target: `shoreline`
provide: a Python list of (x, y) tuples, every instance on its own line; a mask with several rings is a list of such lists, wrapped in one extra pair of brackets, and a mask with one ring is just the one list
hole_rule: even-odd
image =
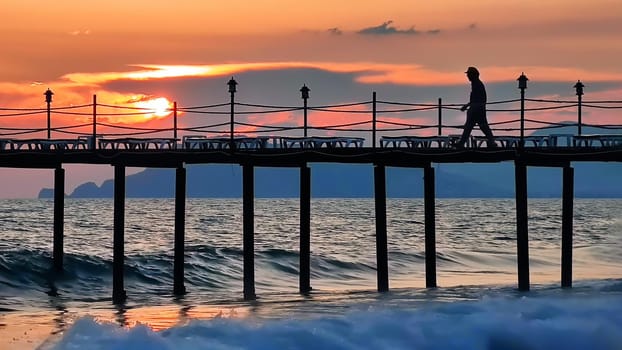
[(587, 295), (586, 288), (591, 289), (595, 295), (605, 292), (621, 291), (622, 275), (617, 278), (576, 281), (576, 288), (568, 289), (560, 289), (555, 283), (535, 284), (531, 292), (520, 292), (512, 285), (480, 285), (445, 287), (430, 290), (423, 288), (396, 288), (387, 293), (365, 290), (345, 292), (317, 291), (306, 297), (294, 293), (277, 295), (251, 302), (233, 301), (227, 303), (222, 300), (212, 305), (200, 301), (205, 300), (203, 295), (192, 295), (185, 299), (165, 298), (155, 301), (150, 305), (137, 304), (138, 298), (123, 305), (113, 305), (109, 301), (93, 302), (79, 302), (69, 301), (53, 310), (28, 309), (5, 312), (0, 316), (0, 348), (13, 350), (44, 349), (52, 348), (79, 319), (91, 318), (99, 324), (109, 324), (129, 330), (138, 325), (144, 325), (155, 332), (178, 326), (183, 326), (194, 320), (210, 320), (218, 318), (257, 319), (277, 319), (308, 318), (314, 315), (336, 316), (356, 310), (380, 310), (384, 308), (416, 308), (431, 303), (447, 303), (471, 301), (481, 301), (498, 298), (512, 300), (531, 296), (535, 299), (545, 296), (563, 299), (568, 297), (570, 292), (578, 297)]

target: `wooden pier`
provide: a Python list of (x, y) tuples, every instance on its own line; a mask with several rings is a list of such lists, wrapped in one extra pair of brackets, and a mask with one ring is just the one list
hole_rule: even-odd
[(36, 167), (54, 169), (55, 176), (53, 258), (53, 265), (58, 271), (63, 269), (63, 241), (64, 183), (65, 171), (61, 165), (70, 163), (93, 164), (110, 164), (114, 168), (113, 300), (118, 303), (126, 298), (124, 286), (125, 167), (164, 167), (176, 169), (173, 280), (173, 293), (184, 294), (184, 258), (186, 171), (185, 164), (239, 163), (243, 170), (243, 262), (244, 299), (255, 299), (254, 232), (254, 169), (259, 166), (296, 167), (300, 168), (300, 293), (305, 294), (311, 291), (310, 270), (311, 170), (307, 164), (315, 162), (366, 163), (374, 165), (374, 179), (376, 234), (377, 286), (379, 292), (389, 291), (386, 197), (386, 166), (422, 168), (424, 172), (425, 253), (426, 287), (436, 288), (435, 177), (433, 164), (453, 162), (485, 163), (507, 161), (515, 162), (518, 289), (530, 290), (529, 274), (527, 168), (536, 166), (559, 167), (563, 169), (562, 244), (561, 285), (569, 288), (572, 284), (572, 237), (574, 173), (570, 163), (585, 161), (622, 162), (622, 148), (611, 149), (604, 153), (602, 149), (545, 148), (501, 150), (493, 149), (465, 150), (342, 148), (319, 152), (312, 150), (273, 149), (226, 152), (215, 150), (149, 150), (134, 152), (123, 150), (84, 150), (31, 152), (13, 151), (0, 153), (0, 164), (5, 167), (28, 168)]
[(107, 164), (114, 167), (113, 298), (114, 303), (125, 301), (124, 272), (125, 171), (127, 167), (166, 168), (176, 169), (173, 280), (172, 292), (177, 295), (186, 293), (184, 282), (185, 205), (186, 197), (186, 164), (239, 164), (243, 171), (243, 295), (246, 300), (255, 299), (254, 220), (254, 171), (256, 167), (290, 167), (300, 169), (300, 229), (299, 292), (305, 295), (312, 290), (310, 258), (311, 230), (311, 163), (357, 163), (374, 165), (377, 284), (378, 292), (389, 291), (386, 196), (386, 167), (422, 168), (424, 175), (425, 285), (429, 288), (437, 288), (436, 261), (435, 164), (452, 163), (487, 163), (514, 162), (515, 168), (517, 274), (518, 289), (524, 291), (530, 289), (529, 260), (527, 174), (528, 167), (555, 167), (563, 169), (561, 272), (561, 287), (572, 287), (572, 261), (574, 174), (572, 162), (622, 162), (622, 135), (553, 134), (545, 136), (524, 135), (525, 89), (521, 90), (520, 136), (497, 136), (495, 148), (484, 147), (479, 136), (472, 137), (468, 148), (454, 148), (455, 136), (442, 134), (442, 102), (438, 101), (438, 135), (376, 136), (384, 130), (375, 126), (380, 123), (377, 96), (373, 94), (371, 113), (373, 126), (371, 141), (363, 137), (341, 136), (307, 136), (307, 120), (309, 89), (303, 86), (304, 136), (285, 135), (277, 136), (249, 136), (235, 134), (234, 105), (235, 83), (233, 79), (228, 83), (231, 96), (229, 137), (210, 137), (203, 135), (184, 135), (182, 139), (177, 139), (177, 104), (172, 112), (175, 118), (172, 138), (160, 136), (147, 138), (129, 137), (103, 137), (97, 129), (97, 101), (93, 98), (93, 130), (74, 139), (51, 139), (49, 131), (46, 139), (0, 139), (0, 167), (54, 169), (54, 214), (53, 267), (62, 272), (63, 266), (65, 164)]

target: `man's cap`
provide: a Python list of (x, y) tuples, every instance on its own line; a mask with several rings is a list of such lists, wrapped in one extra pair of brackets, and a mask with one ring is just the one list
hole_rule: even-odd
[(466, 71), (465, 72), (465, 73), (470, 74), (480, 75), (479, 74), (479, 70), (478, 72), (477, 68), (470, 66), (472, 67), (468, 67)]

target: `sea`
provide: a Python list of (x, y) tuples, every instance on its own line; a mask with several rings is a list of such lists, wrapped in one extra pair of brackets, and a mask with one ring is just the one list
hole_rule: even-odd
[(255, 199), (255, 272), (257, 300), (244, 302), (242, 279), (242, 199), (186, 199), (185, 281), (187, 295), (175, 296), (173, 290), (174, 199), (127, 199), (125, 205), (125, 288), (128, 300), (120, 305), (112, 302), (113, 199), (66, 199), (64, 224), (65, 240), (64, 272), (52, 270), (53, 201), (48, 199), (0, 200), (0, 349), (406, 349), (538, 350), (543, 349), (622, 349), (622, 199), (574, 199), (573, 288), (560, 288), (562, 199), (529, 199), (529, 251), (531, 290), (526, 292), (517, 290), (516, 215), (514, 199), (436, 199), (437, 288), (425, 289), (424, 206), (423, 199), (387, 199), (390, 292), (377, 293), (376, 278), (374, 199), (325, 199), (311, 199), (311, 294), (298, 294), (299, 250), (299, 199)]

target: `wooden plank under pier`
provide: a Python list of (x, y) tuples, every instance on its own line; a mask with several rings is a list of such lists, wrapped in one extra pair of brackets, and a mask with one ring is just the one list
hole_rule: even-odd
[(435, 218), (435, 170), (431, 165), (424, 168), (424, 200), (425, 234), (425, 259), (426, 281), (426, 288), (437, 288), (436, 267), (436, 241)]
[(386, 198), (386, 173), (385, 166), (376, 164), (374, 167), (374, 189), (375, 201), (376, 223), (376, 250), (377, 272), (377, 288), (379, 292), (387, 292), (389, 289), (388, 264), (388, 252), (387, 229)]
[(125, 198), (125, 167), (122, 165), (115, 165), (114, 170), (114, 211), (113, 256), (113, 293), (112, 298), (114, 304), (123, 303), (126, 299), (126, 293), (124, 287), (124, 242)]
[(528, 291), (530, 288), (529, 263), (528, 234), (528, 206), (527, 183), (527, 165), (516, 161), (515, 166), (515, 184), (517, 235), (517, 260), (518, 288), (522, 291)]
[(308, 294), (312, 289), (310, 282), (310, 263), (311, 221), (311, 169), (307, 166), (300, 167), (300, 242), (299, 263), (300, 267), (299, 280), (299, 292), (302, 294)]
[(63, 271), (64, 247), (64, 207), (65, 185), (65, 170), (61, 167), (56, 167), (54, 175), (54, 228), (53, 251), (54, 269), (57, 271)]
[(256, 299), (255, 289), (254, 256), (254, 167), (251, 165), (243, 165), (243, 252), (243, 292), (245, 300), (252, 300)]
[(574, 191), (574, 168), (568, 166), (563, 168), (563, 177), (562, 182), (563, 186), (562, 201), (562, 232), (561, 255), (561, 286), (567, 288), (572, 286), (572, 264), (573, 224), (573, 213)]
[(185, 212), (186, 190), (186, 168), (181, 166), (176, 169), (175, 202), (174, 257), (174, 280), (173, 293), (176, 295), (182, 295), (186, 293), (186, 289), (184, 285), (184, 255), (185, 233)]

